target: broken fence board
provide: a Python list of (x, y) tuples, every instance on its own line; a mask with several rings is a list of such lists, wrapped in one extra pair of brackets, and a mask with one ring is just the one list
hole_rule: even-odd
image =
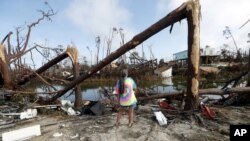
[(34, 126), (28, 127), (12, 131), (3, 133), (2, 136), (2, 141), (16, 141), (28, 139), (32, 137), (41, 135), (41, 132), (40, 125), (36, 125)]
[(166, 125), (167, 125), (167, 118), (163, 115), (161, 111), (156, 111), (158, 112), (154, 112), (155, 115), (158, 122), (161, 126)]

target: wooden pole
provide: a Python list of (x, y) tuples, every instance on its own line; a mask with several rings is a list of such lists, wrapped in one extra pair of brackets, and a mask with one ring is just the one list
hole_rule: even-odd
[(200, 46), (200, 7), (199, 0), (194, 0), (187, 4), (187, 13), (188, 33), (188, 69), (187, 88), (187, 94), (185, 106), (185, 110), (195, 109), (199, 106), (198, 102), (199, 78), (199, 74)]

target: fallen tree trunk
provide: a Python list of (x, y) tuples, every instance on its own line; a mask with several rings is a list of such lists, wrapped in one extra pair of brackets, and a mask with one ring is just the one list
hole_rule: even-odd
[(246, 71), (233, 78), (226, 82), (226, 84), (221, 88), (224, 89), (228, 86), (228, 85), (234, 81), (234, 83), (232, 87), (235, 87), (240, 79), (244, 76), (248, 74), (249, 72), (249, 70)]
[[(241, 104), (250, 102), (249, 97), (250, 99), (250, 96), (247, 94), (241, 95), (235, 94), (237, 95), (230, 95), (226, 100), (224, 103), (224, 106), (230, 105), (236, 103), (241, 103)], [(232, 83), (233, 81), (234, 83), (232, 87), (236, 87), (236, 86), (239, 81), (243, 76), (248, 75), (248, 79), (246, 87), (247, 86), (249, 86), (249, 78), (250, 62), (250, 56), (248, 59), (248, 67), (247, 71), (244, 72), (234, 78), (230, 79), (225, 85), (222, 89), (226, 89), (228, 85)]]
[(180, 95), (184, 95), (184, 92), (174, 92), (170, 93), (158, 94), (151, 95), (153, 96), (141, 97), (136, 98), (140, 101), (140, 100), (144, 100), (159, 99), (169, 97), (177, 96)]
[(216, 89), (218, 88), (203, 89), (199, 90), (199, 94), (201, 95), (208, 94), (215, 94), (220, 95), (231, 94), (235, 93), (244, 94), (248, 94), (250, 91), (250, 87), (233, 87), (235, 88), (231, 88), (226, 90)]
[[(65, 51), (64, 53), (56, 57), (41, 67), (35, 71), (37, 74), (40, 74), (45, 71), (52, 66), (56, 64), (62, 60), (68, 57), (68, 55)], [(23, 85), (31, 79), (36, 77), (36, 76), (35, 74), (31, 74), (31, 75), (23, 77), (18, 81), (18, 85)]]
[[(224, 90), (219, 89), (215, 88), (205, 89), (200, 89), (199, 91), (199, 95), (224, 95), (236, 93), (239, 94), (250, 94), (250, 87), (235, 87), (233, 88), (227, 89), (226, 91)], [(176, 96), (185, 94), (185, 92), (181, 91), (183, 92), (176, 92), (160, 94), (154, 94), (153, 96), (143, 97), (139, 97), (138, 100), (143, 100), (158, 99), (163, 98)]]
[(73, 81), (67, 86), (57, 94), (53, 97), (46, 102), (49, 102), (53, 101), (55, 100), (63, 95), (68, 91), (73, 88), (78, 84), (82, 82), (86, 79), (88, 78), (116, 59), (128, 51), (134, 48), (138, 45), (163, 29), (185, 18), (186, 18), (186, 9), (188, 2), (186, 2), (163, 18), (142, 32), (133, 37), (130, 41), (123, 45), (118, 49), (112, 53), (93, 67), (88, 71), (88, 74), (79, 76), (76, 80)]

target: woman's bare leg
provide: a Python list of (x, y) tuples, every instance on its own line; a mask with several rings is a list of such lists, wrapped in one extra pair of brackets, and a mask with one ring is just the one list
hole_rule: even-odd
[(134, 109), (133, 108), (129, 108), (128, 112), (129, 122), (129, 127), (132, 127), (133, 123)]
[(120, 124), (120, 120), (122, 115), (124, 111), (122, 108), (120, 108), (117, 114), (116, 126), (118, 126)]

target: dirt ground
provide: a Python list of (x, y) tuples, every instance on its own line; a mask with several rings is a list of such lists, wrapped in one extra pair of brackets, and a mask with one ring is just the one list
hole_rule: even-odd
[[(229, 140), (229, 124), (250, 124), (250, 106), (232, 107), (234, 106), (222, 107), (210, 107), (215, 111), (216, 115), (215, 119), (210, 119), (202, 114), (198, 111), (194, 113), (186, 113), (173, 111), (164, 113), (168, 119), (168, 126), (160, 126), (155, 118), (151, 107), (148, 105), (146, 106), (140, 106), (136, 113), (135, 120), (134, 118), (135, 123), (132, 128), (128, 128), (128, 122), (127, 115), (123, 116), (119, 127), (115, 127), (116, 113), (108, 111), (102, 116), (82, 115), (84, 116), (68, 116), (58, 115), (54, 116), (48, 115), (40, 115), (33, 119), (17, 122), (15, 126), (5, 129), (1, 129), (0, 133), (22, 128), (37, 124), (41, 125), (41, 129), (42, 135), (27, 140), (33, 141), (69, 141), (73, 140), (90, 141), (156, 141), (218, 141)], [(56, 134), (61, 134), (61, 136), (55, 137)]]

